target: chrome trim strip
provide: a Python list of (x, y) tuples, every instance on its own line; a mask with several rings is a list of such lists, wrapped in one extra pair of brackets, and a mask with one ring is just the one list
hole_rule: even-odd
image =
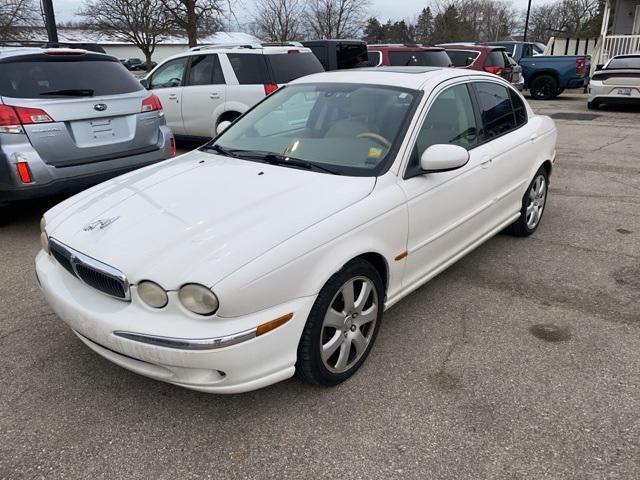
[(222, 348), (240, 343), (256, 337), (256, 332), (257, 328), (254, 328), (240, 332), (219, 337), (196, 339), (178, 338), (152, 335), (125, 331), (114, 331), (113, 334), (119, 337), (134, 341), (167, 348), (186, 350), (210, 350)]
[[(76, 277), (81, 282), (99, 292), (107, 296), (123, 301), (131, 301), (131, 295), (129, 282), (125, 274), (119, 270), (73, 249), (49, 236), (49, 244), (53, 244), (57, 248), (66, 252), (68, 256)], [(103, 274), (121, 282), (125, 288), (125, 297), (114, 296), (95, 288), (83, 281), (77, 271), (77, 265), (81, 264), (89, 267)]]

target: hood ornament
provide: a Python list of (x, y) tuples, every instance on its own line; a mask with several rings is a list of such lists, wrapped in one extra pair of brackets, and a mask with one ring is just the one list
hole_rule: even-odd
[(100, 219), (92, 222), (88, 224), (83, 227), (83, 231), (87, 232), (92, 231), (97, 229), (101, 230), (106, 228), (116, 221), (121, 217), (117, 216), (115, 217)]

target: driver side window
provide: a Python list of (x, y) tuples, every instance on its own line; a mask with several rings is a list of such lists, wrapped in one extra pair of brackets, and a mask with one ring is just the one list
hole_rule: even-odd
[(152, 76), (149, 83), (149, 88), (153, 89), (175, 87), (182, 85), (185, 68), (188, 57), (182, 57), (167, 63), (159, 68)]
[(425, 150), (429, 147), (436, 144), (451, 144), (460, 146), (468, 150), (477, 145), (479, 141), (479, 130), (477, 126), (471, 98), (467, 85), (463, 84), (451, 87), (442, 92), (436, 99), (431, 106), (424, 121), (413, 149), (407, 170), (407, 177), (420, 173), (420, 159)]

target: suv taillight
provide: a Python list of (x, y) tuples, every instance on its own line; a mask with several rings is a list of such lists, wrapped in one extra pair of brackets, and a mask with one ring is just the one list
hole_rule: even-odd
[(496, 75), (500, 75), (502, 72), (502, 68), (498, 66), (485, 66), (484, 69), (486, 72), (491, 73)]
[(585, 59), (583, 58), (579, 58), (577, 59), (576, 60), (576, 66), (575, 70), (576, 74), (580, 75), (585, 73)]
[(161, 111), (162, 107), (161, 103), (159, 99), (155, 94), (152, 94), (146, 98), (142, 101), (141, 112)]
[(22, 125), (49, 123), (54, 121), (44, 110), (35, 108), (4, 105), (0, 105), (0, 133), (23, 133)]
[(264, 89), (266, 97), (267, 96), (274, 92), (279, 88), (277, 84), (273, 83), (268, 83), (270, 84), (264, 84)]

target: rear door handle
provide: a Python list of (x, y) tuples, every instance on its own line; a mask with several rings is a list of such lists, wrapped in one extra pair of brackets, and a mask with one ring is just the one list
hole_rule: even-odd
[(536, 133), (533, 133), (530, 137), (530, 141), (533, 142), (535, 142), (538, 136)]
[(173, 100), (177, 100), (177, 98), (178, 98), (176, 94), (170, 94), (168, 97), (168, 99)]
[(220, 94), (217, 92), (214, 92), (210, 93), (210, 98), (213, 99), (218, 99), (220, 98)]
[(488, 157), (483, 157), (483, 158), (480, 165), (481, 165), (482, 168), (488, 168), (491, 166), (492, 162), (492, 158)]

